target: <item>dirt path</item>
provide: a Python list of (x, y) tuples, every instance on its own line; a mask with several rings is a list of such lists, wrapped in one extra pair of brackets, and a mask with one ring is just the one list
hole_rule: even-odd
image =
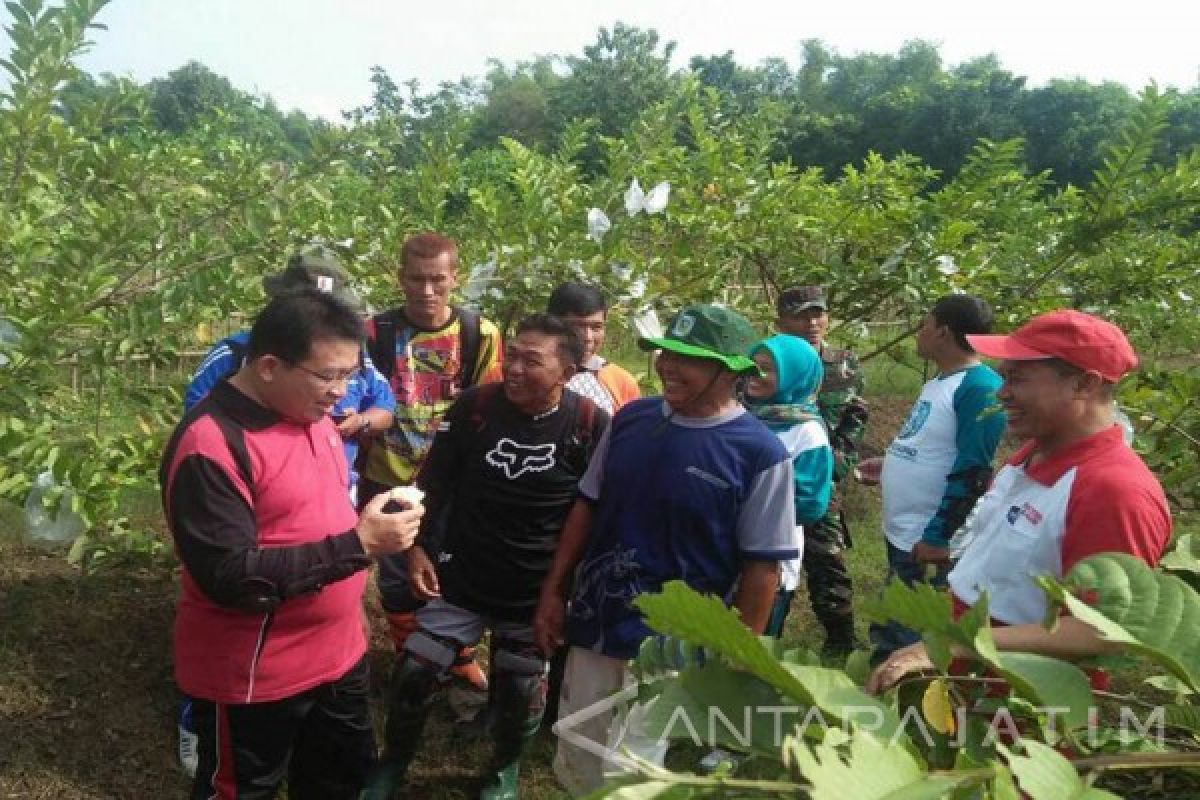
[(185, 788), (173, 763), (172, 690), (169, 661), (169, 635), (174, 587), (168, 571), (139, 570), (82, 578), (60, 555), (23, 547), (7, 532), (0, 534), (0, 798), (149, 798), (182, 796)]

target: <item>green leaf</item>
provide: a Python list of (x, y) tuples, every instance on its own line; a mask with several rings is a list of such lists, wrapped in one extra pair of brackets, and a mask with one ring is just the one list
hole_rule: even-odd
[(1021, 789), (1033, 800), (1121, 800), (1118, 796), (1103, 790), (1092, 788), (1079, 775), (1071, 762), (1052, 748), (1034, 740), (1020, 739), (1025, 754), (1019, 754), (1003, 745), (999, 746), (1005, 755)]
[(844, 671), (856, 685), (864, 685), (871, 675), (870, 650), (855, 650), (847, 656)]
[(1191, 695), (1196, 694), (1185, 683), (1169, 675), (1154, 675), (1144, 679), (1143, 683), (1161, 691), (1183, 695)]
[(1164, 720), (1167, 726), (1185, 729), (1194, 735), (1200, 735), (1200, 708), (1192, 705), (1184, 705), (1172, 704), (1164, 706)]
[(716, 597), (701, 595), (681, 581), (672, 581), (665, 584), (661, 593), (641, 595), (634, 600), (635, 606), (645, 615), (647, 624), (656, 631), (688, 641), (720, 655), (735, 664), (751, 672), (790, 698), (804, 705), (815, 705), (830, 719), (842, 722), (863, 718), (882, 735), (904, 737), (899, 731), (899, 720), (892, 708), (862, 691), (840, 670), (781, 663), (754, 633), (743, 624), (737, 614)]
[(669, 679), (645, 714), (645, 728), (650, 735), (691, 741), (698, 746), (717, 746), (737, 750), (755, 750), (768, 755), (776, 755), (782, 745), (784, 736), (791, 733), (804, 710), (786, 701), (777, 690), (750, 673), (731, 669), (721, 663), (711, 663), (701, 667), (690, 668)]
[(991, 796), (990, 800), (1020, 800), (1020, 795), (1012, 774), (1009, 770), (1005, 768), (997, 769), (997, 773), (990, 783), (989, 788), (991, 792)]
[(1088, 709), (1093, 703), (1087, 676), (1074, 665), (1060, 660), (1034, 654), (1001, 652), (996, 649), (988, 622), (987, 594), (981, 595), (974, 605), (956, 621), (951, 617), (951, 602), (948, 596), (923, 583), (908, 587), (898, 581), (892, 581), (885, 589), (882, 599), (873, 610), (877, 618), (881, 613), (923, 633), (931, 657), (944, 673), (950, 660), (950, 642), (971, 649), (981, 661), (1006, 680), (1016, 693), (1039, 706), (1065, 708), (1062, 718), (1071, 727), (1086, 725)]
[(1195, 537), (1191, 534), (1185, 534), (1180, 537), (1171, 551), (1164, 555), (1160, 562), (1160, 566), (1164, 569), (1191, 573), (1200, 575), (1200, 538)]
[[(1036, 579), (1052, 600), (1066, 607), (1072, 615), (1095, 628), (1107, 640), (1120, 643), (1127, 649), (1145, 656), (1165, 668), (1195, 692), (1200, 686), (1200, 638), (1194, 635), (1200, 627), (1200, 595), (1179, 577), (1153, 571), (1145, 562), (1128, 554), (1106, 553), (1086, 558), (1075, 566), (1066, 578), (1067, 586), (1046, 576)], [(1078, 599), (1067, 587), (1095, 595), (1095, 601), (1090, 605)]]
[(85, 556), (88, 547), (91, 542), (86, 534), (76, 538), (69, 549), (66, 558), (67, 562), (73, 566), (77, 566), (81, 565)]
[(809, 794), (812, 800), (927, 800), (942, 798), (951, 790), (982, 781), (979, 775), (932, 775), (904, 748), (891, 745), (867, 733), (857, 732), (849, 740), (848, 752), (830, 745), (820, 744), (810, 747), (799, 741), (792, 742), (784, 758), (791, 761), (811, 787)]
[(893, 620), (916, 631), (934, 630), (942, 631), (952, 619), (952, 601), (948, 595), (923, 582), (910, 587), (897, 580), (891, 580), (878, 599), (868, 600), (864, 605), (864, 613), (870, 619), (880, 622)]
[(1000, 652), (998, 656), (998, 672), (1024, 697), (1045, 708), (1054, 707), (1066, 710), (1060, 717), (1069, 727), (1080, 727), (1087, 724), (1089, 707), (1093, 704), (1093, 695), (1086, 675), (1075, 665), (1053, 658), (1036, 654), (1015, 652)]

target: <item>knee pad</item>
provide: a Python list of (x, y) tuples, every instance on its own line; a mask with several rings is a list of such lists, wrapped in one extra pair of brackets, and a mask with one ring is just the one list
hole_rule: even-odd
[(493, 641), (493, 654), (492, 661), (493, 669), (498, 673), (506, 673), (517, 676), (528, 677), (545, 676), (548, 670), (548, 661), (534, 644), (513, 639), (498, 639)]
[(438, 681), (455, 658), (457, 647), (435, 637), (424, 631), (418, 631), (410, 636), (394, 665), (390, 683), (393, 701), (408, 709), (424, 705), (434, 692)]
[(461, 647), (459, 643), (447, 638), (437, 636), (423, 629), (419, 629), (407, 638), (401, 658), (420, 662), (438, 674), (443, 673), (453, 665)]
[(492, 665), (491, 684), (494, 688), (494, 696), (502, 710), (512, 704), (523, 713), (536, 715), (539, 719), (546, 702), (548, 662), (534, 645), (512, 640), (499, 640), (494, 642)]

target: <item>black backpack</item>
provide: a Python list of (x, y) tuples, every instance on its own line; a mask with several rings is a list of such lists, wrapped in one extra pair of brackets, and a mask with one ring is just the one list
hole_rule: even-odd
[[(368, 353), (376, 368), (390, 382), (395, 369), (395, 353), (397, 329), (410, 324), (400, 308), (383, 312), (374, 317), (375, 337), (368, 341)], [(459, 319), (460, 351), (460, 370), (455, 379), (462, 390), (472, 385), (481, 342), (481, 317), (479, 312), (462, 307), (452, 306)]]

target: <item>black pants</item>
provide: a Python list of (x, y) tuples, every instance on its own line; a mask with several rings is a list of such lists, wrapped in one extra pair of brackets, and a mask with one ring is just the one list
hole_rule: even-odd
[(286, 776), (290, 800), (352, 800), (364, 786), (375, 759), (375, 745), (368, 707), (368, 669), (365, 657), (341, 678), (280, 701), (248, 704), (222, 704), (200, 699), (193, 700), (193, 719), (199, 739), (199, 761), (191, 795), (192, 800), (256, 800), (273, 798)]

